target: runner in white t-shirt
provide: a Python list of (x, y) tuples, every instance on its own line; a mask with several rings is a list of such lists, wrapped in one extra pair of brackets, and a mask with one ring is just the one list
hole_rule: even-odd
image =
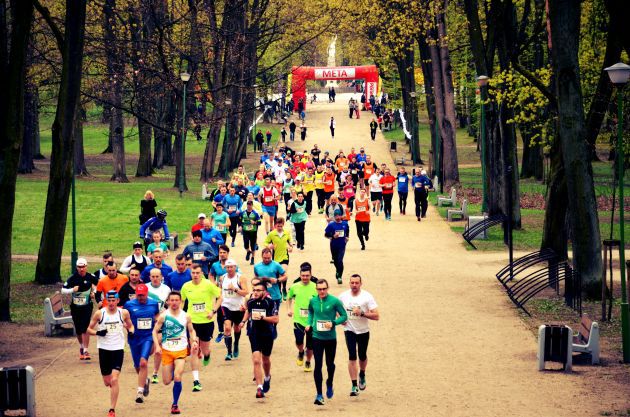
[[(364, 390), (366, 387), (365, 371), (367, 366), (367, 351), (369, 339), (369, 320), (379, 320), (379, 313), (377, 309), (377, 304), (373, 296), (368, 292), (361, 289), (362, 283), (361, 275), (355, 274), (350, 277), (350, 290), (345, 291), (338, 297), (348, 314), (348, 319), (344, 325), (344, 331), (346, 343), (349, 354), (349, 371), (352, 382), (352, 388), (350, 396), (358, 396), (359, 390)], [(358, 385), (357, 382), (357, 356), (358, 356), (360, 370), (358, 374)]]
[[(167, 285), (163, 284), (163, 277), (160, 269), (154, 267), (150, 272), (150, 283), (147, 285), (148, 289), (148, 297), (158, 302), (160, 312), (162, 312), (168, 308), (166, 301), (171, 290)], [(158, 383), (158, 373), (160, 369), (162, 359), (160, 354), (156, 353), (154, 356), (154, 366), (152, 378), (152, 383)]]
[(380, 169), (376, 168), (374, 173), (370, 176), (368, 180), (370, 192), (370, 201), (372, 202), (372, 206), (373, 212), (376, 212), (377, 216), (379, 215), (382, 198), (382, 187), (380, 183), (382, 176)]

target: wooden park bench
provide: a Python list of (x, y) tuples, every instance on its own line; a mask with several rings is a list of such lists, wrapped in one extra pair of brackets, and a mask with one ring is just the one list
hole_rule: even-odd
[(405, 158), (403, 157), (399, 157), (395, 158), (395, 164), (398, 165), (404, 165), (405, 163)]
[(572, 346), (573, 352), (577, 352), (590, 354), (591, 358), (591, 364), (599, 364), (600, 348), (600, 335), (598, 323), (593, 321), (585, 315), (583, 315), (579, 327), (578, 331), (573, 337), (573, 342)]
[(63, 325), (68, 324), (72, 325), (73, 334), (76, 335), (73, 322), (69, 311), (66, 311), (63, 307), (63, 302), (61, 294), (57, 292), (51, 297), (44, 299), (44, 334), (48, 337), (52, 336), (58, 329), (68, 329), (63, 327)]
[(438, 196), (437, 199), (437, 203), (438, 207), (441, 206), (455, 206), (457, 199), (456, 194), (456, 190), (453, 186), (453, 188), (451, 188), (451, 192), (450, 197), (448, 196)]
[(209, 192), (208, 189), (207, 185), (205, 182), (202, 186), (201, 196), (202, 200), (210, 200), (211, 198), (212, 192)]
[(462, 202), (462, 205), (460, 209), (452, 208), (454, 209), (448, 209), (447, 212), (447, 221), (451, 222), (452, 221), (453, 221), (455, 216), (462, 218), (460, 219), (465, 221), (468, 217), (468, 202), (465, 198)]

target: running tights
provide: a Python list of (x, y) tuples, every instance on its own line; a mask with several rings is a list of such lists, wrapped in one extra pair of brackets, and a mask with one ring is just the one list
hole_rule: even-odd
[(366, 222), (355, 220), (355, 224), (357, 229), (357, 233), (362, 246), (362, 247), (365, 245), (364, 238), (369, 238), (369, 229), (370, 221)]
[(422, 190), (416, 190), (414, 193), (415, 211), (416, 217), (425, 217), (428, 205), (427, 194), (426, 190), (420, 189)]
[(332, 257), (336, 270), (337, 276), (338, 278), (342, 276), (344, 271), (344, 267), (343, 260), (345, 253), (345, 245), (340, 248), (333, 248), (331, 244), (331, 251)]
[(336, 339), (330, 340), (324, 340), (313, 338), (314, 372), (314, 379), (318, 396), (322, 394), (322, 387), (323, 377), (322, 370), (324, 353), (325, 357), (328, 377), (326, 382), (327, 386), (332, 386), (333, 380), (334, 378), (335, 366), (334, 362), (336, 353), (337, 341)]
[(323, 188), (319, 188), (315, 190), (317, 195), (317, 204), (318, 210), (322, 210), (326, 204), (326, 200), (324, 190)]
[(297, 245), (298, 248), (303, 248), (305, 240), (304, 235), (306, 221), (294, 223), (293, 224), (295, 228), (295, 233)]
[(399, 209), (401, 213), (404, 213), (406, 210), (407, 200), (408, 192), (398, 192), (399, 198)]
[(392, 202), (393, 194), (383, 194), (384, 209), (384, 213), (386, 217), (391, 218), (392, 206)]
[[(237, 229), (239, 225), (239, 218), (237, 217), (231, 217), (230, 219), (229, 234), (233, 241), (235, 240), (237, 232)], [(227, 239), (225, 243), (227, 246)]]
[(312, 210), (312, 203), (313, 195), (313, 191), (307, 191), (309, 192), (305, 194), (306, 206), (306, 211), (308, 215), (310, 215)]

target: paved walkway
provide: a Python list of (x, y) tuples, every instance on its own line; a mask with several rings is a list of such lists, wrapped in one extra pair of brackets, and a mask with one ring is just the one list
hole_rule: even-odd
[[(338, 328), (337, 371), (335, 378), (336, 397), (318, 410), (333, 415), (390, 416), (411, 415), (436, 416), (593, 416), (611, 410), (626, 410), (629, 405), (627, 387), (624, 394), (613, 382), (589, 384), (580, 375), (591, 370), (582, 368), (569, 375), (559, 372), (537, 372), (536, 367), (536, 338), (523, 324), (493, 276), (505, 261), (499, 256), (480, 256), (463, 248), (461, 241), (431, 207), (427, 219), (418, 224), (413, 214), (413, 198), (410, 198), (409, 215), (399, 216), (395, 199), (392, 222), (385, 222), (382, 216), (373, 218), (367, 250), (362, 252), (352, 223), (351, 237), (346, 254), (346, 277), (357, 271), (364, 277), (364, 288), (374, 294), (379, 305), (381, 320), (372, 324), (367, 377), (368, 387), (358, 398), (348, 397), (350, 383), (346, 368), (347, 353), (342, 332)], [(255, 400), (248, 340), (241, 340), (241, 358), (228, 364), (223, 361), (225, 345), (213, 344), (213, 362), (201, 371), (204, 392), (193, 393), (190, 373), (186, 372), (180, 405), (185, 416), (306, 415), (315, 411), (313, 376), (296, 367), (291, 322), (283, 305), (278, 337), (272, 357), (272, 389), (264, 401)], [(97, 362), (78, 363), (74, 342), (68, 341), (66, 352), (37, 379), (37, 397), (40, 416), (106, 415), (109, 395), (101, 381)], [(307, 141), (293, 143), (296, 150), (310, 149), (314, 143), (332, 153), (364, 145), (376, 162), (392, 163), (387, 144), (380, 135), (374, 143), (369, 138), (369, 114), (364, 112), (360, 120), (347, 119), (347, 97), (338, 94), (336, 104), (320, 103), (308, 107), (307, 121), (309, 128)], [(334, 284), (334, 268), (329, 262), (328, 242), (323, 237), (324, 219), (315, 213), (306, 224), (306, 251), (291, 254), (290, 277), (296, 277), (298, 264), (307, 260), (313, 263), (315, 276), (331, 280), (331, 294), (338, 294), (347, 287)], [(145, 405), (134, 404), (136, 378), (127, 354), (121, 381), (121, 393), (117, 412), (119, 416), (167, 416), (171, 398), (171, 387), (153, 386)], [(232, 254), (248, 277), (252, 275), (252, 268), (245, 264), (243, 248), (237, 246)], [(337, 120), (336, 138), (331, 141), (327, 122), (332, 114)]]

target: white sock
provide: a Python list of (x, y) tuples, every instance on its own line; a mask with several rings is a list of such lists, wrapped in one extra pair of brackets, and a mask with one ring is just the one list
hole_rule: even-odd
[(264, 377), (264, 381), (268, 382), (270, 380), (271, 376), (269, 375)]
[(192, 371), (193, 379), (194, 381), (198, 381), (199, 379), (199, 372), (198, 370), (194, 370)]
[(144, 387), (142, 387), (138, 386), (137, 388), (137, 392), (140, 393), (142, 393), (144, 391)]
[(261, 389), (262, 391), (263, 387), (262, 385), (258, 385), (258, 389)]

